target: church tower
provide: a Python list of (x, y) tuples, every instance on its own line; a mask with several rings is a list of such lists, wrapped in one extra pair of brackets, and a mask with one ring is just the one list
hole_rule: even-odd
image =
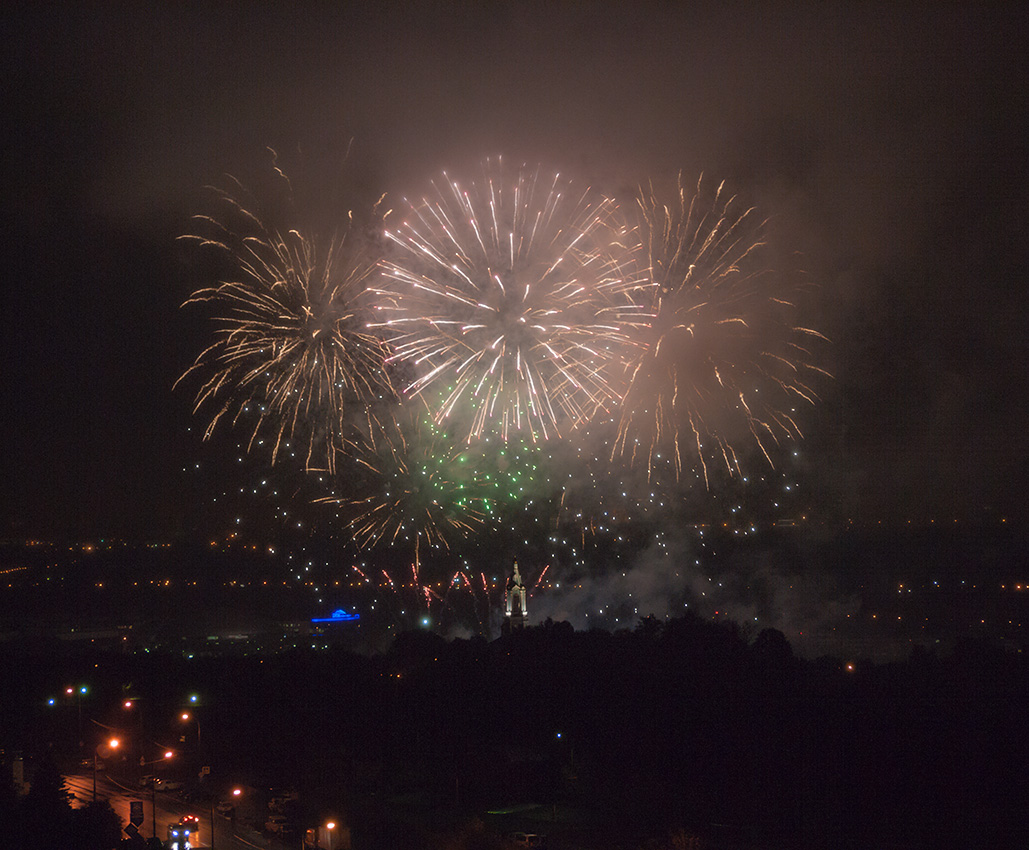
[(520, 575), (517, 560), (513, 562), (513, 573), (508, 580), (506, 586), (506, 606), (504, 628), (508, 630), (522, 628), (525, 624), (527, 617), (527, 590)]

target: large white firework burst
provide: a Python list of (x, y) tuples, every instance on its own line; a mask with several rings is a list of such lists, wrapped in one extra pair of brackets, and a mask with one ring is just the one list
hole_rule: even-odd
[(482, 176), (466, 186), (444, 174), (435, 194), (410, 205), (403, 223), (386, 233), (396, 250), (383, 265), (384, 274), (377, 326), (390, 333), (394, 359), (410, 365), (412, 376), (404, 388), (406, 395), (419, 395), (432, 406), (437, 423), (458, 421), (469, 438), (491, 433), (507, 439), (513, 428), (542, 439), (570, 430), (616, 398), (608, 378), (621, 361), (625, 338), (612, 294), (624, 288), (622, 254), (611, 249), (621, 235), (613, 221), (614, 203), (587, 190), (575, 193), (567, 179), (521, 168), (509, 176), (497, 159), (485, 163)]

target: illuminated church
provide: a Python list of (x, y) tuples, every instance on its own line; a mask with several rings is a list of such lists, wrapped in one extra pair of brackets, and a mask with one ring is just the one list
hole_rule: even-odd
[(517, 560), (513, 562), (513, 573), (506, 582), (506, 601), (505, 618), (503, 626), (505, 631), (524, 627), (527, 619), (527, 589), (520, 575)]

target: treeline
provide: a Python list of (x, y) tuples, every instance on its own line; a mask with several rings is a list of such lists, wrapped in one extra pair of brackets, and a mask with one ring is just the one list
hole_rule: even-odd
[(415, 632), (398, 639), (387, 660), (388, 670), (398, 675), (391, 732), (402, 737), (407, 758), (433, 767), (435, 785), (445, 785), (446, 770), (457, 772), (483, 805), (498, 799), (572, 800), (602, 812), (631, 833), (681, 827), (708, 834), (716, 824), (770, 846), (865, 846), (868, 841), (886, 840), (944, 847), (952, 840), (976, 843), (1024, 830), (1029, 737), (1021, 733), (1029, 681), (1024, 658), (984, 642), (964, 641), (944, 658), (919, 649), (905, 662), (879, 666), (830, 658), (808, 661), (796, 657), (782, 633), (766, 629), (748, 644), (735, 627), (688, 616), (662, 623), (646, 619), (633, 631), (576, 633), (566, 624), (549, 623), (484, 645), (474, 641), (445, 644)]
[(35, 768), (27, 794), (17, 795), (8, 773), (0, 784), (0, 850), (110, 850), (121, 845), (124, 837), (121, 819), (104, 800), (93, 801), (78, 809), (73, 809), (59, 769), (51, 755), (47, 753), (40, 758)]
[[(891, 842), (899, 846), (1010, 846), (1025, 839), (1029, 737), (1024, 732), (1028, 677), (1024, 656), (985, 642), (963, 641), (944, 657), (918, 649), (905, 662), (883, 665), (829, 658), (798, 659), (781, 633), (767, 629), (748, 642), (734, 625), (685, 616), (669, 621), (642, 620), (632, 630), (575, 632), (569, 624), (549, 622), (488, 641), (481, 638), (446, 640), (424, 630), (401, 634), (384, 655), (367, 657), (331, 650), (255, 659), (181, 659), (128, 656), (49, 660), (46, 668), (0, 658), (1, 704), (12, 721), (2, 746), (60, 750), (61, 733), (39, 708), (18, 710), (19, 700), (42, 689), (43, 679), (74, 677), (80, 669), (100, 678), (89, 710), (100, 722), (116, 725), (116, 700), (129, 689), (148, 704), (146, 717), (153, 737), (188, 689), (199, 693), (205, 752), (215, 782), (295, 787), (310, 820), (332, 807), (345, 810), (356, 850), (396, 846), (402, 822), (406, 846), (427, 846), (440, 821), (526, 802), (587, 814), (582, 829), (594, 837), (580, 846), (638, 846), (645, 838), (683, 830), (718, 846), (857, 847)], [(426, 832), (412, 845), (413, 822)]]

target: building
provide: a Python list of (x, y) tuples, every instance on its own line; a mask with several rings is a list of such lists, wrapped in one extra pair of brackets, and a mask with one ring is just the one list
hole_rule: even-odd
[(527, 590), (520, 575), (517, 560), (513, 561), (513, 572), (506, 584), (506, 603), (504, 627), (507, 630), (525, 627), (527, 617)]

